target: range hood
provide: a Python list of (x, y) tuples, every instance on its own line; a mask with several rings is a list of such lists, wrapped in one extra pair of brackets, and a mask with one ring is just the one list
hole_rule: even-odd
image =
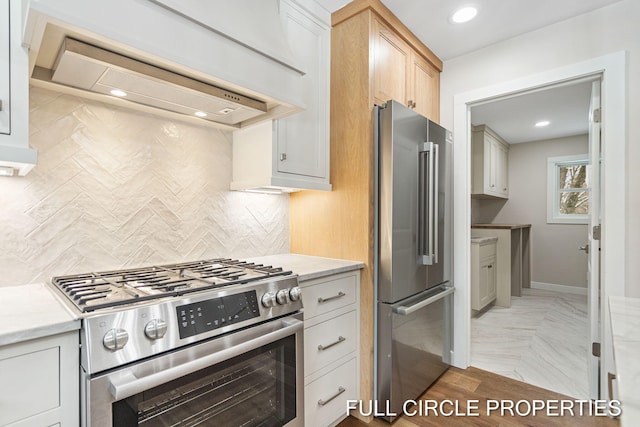
[[(279, 12), (279, 0), (215, 0), (204, 2), (197, 0), (111, 0), (107, 2), (88, 2), (84, 0), (29, 0), (24, 14), (23, 45), (29, 48), (29, 74), (31, 84), (45, 88), (200, 124), (232, 131), (258, 122), (286, 117), (305, 108), (303, 80), (304, 72), (288, 46), (289, 40)], [(113, 95), (115, 89), (127, 95), (120, 98)]]
[(148, 106), (190, 116), (196, 116), (213, 122), (234, 125), (267, 113), (267, 106), (265, 102), (200, 81), (99, 47), (70, 38), (65, 38), (51, 73), (51, 81), (57, 83), (101, 94), (119, 96), (129, 101)]

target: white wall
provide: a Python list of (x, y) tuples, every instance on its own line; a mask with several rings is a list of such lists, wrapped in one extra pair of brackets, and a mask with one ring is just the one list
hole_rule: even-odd
[(547, 224), (547, 158), (552, 157), (588, 153), (588, 135), (579, 135), (570, 137), (510, 145), (509, 156), (509, 200), (476, 199), (472, 200), (472, 222), (483, 223), (524, 223), (531, 224), (531, 278), (533, 282), (570, 286), (587, 287), (587, 256), (577, 248), (587, 242), (587, 224)]
[(231, 134), (217, 130), (173, 121), (147, 114), (32, 87), (30, 91), (30, 144), (39, 151), (38, 165), (26, 177), (0, 178), (0, 287), (46, 281), (55, 275), (87, 272), (218, 257), (247, 257), (289, 252), (289, 197), (228, 191), (231, 178)]
[[(453, 96), (502, 82), (523, 77), (623, 50), (627, 50), (628, 78), (627, 93), (640, 94), (640, 38), (637, 27), (640, 17), (640, 3), (636, 0), (623, 0), (612, 5), (520, 36), (445, 62), (441, 80), (441, 122), (446, 127), (453, 128)], [(626, 282), (626, 295), (640, 297), (640, 263), (633, 261), (640, 259), (640, 192), (637, 184), (640, 180), (640, 168), (631, 167), (640, 162), (640, 145), (628, 142), (640, 140), (640, 121), (632, 119), (640, 116), (640, 96), (628, 96), (627, 141), (609, 141), (604, 143), (627, 143), (627, 233), (628, 237), (626, 251), (627, 261)]]

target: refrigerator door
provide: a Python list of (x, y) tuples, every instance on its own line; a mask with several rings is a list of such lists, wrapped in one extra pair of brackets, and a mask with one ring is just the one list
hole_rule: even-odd
[(402, 414), (403, 410), (402, 406), (405, 401), (417, 399), (449, 366), (450, 360), (452, 317), (452, 287), (441, 286), (394, 304), (379, 303), (378, 343), (377, 388), (376, 396), (379, 407), (389, 409), (387, 416), (382, 417), (391, 422), (396, 417), (391, 414)]
[(433, 254), (434, 262), (428, 267), (427, 282), (427, 289), (451, 279), (450, 274), (450, 253), (451, 243), (449, 226), (445, 220), (451, 216), (450, 207), (451, 198), (449, 197), (451, 186), (450, 178), (451, 174), (449, 159), (451, 159), (452, 141), (452, 133), (434, 122), (428, 121), (428, 138), (435, 146), (433, 175), (435, 188), (433, 202), (434, 216), (432, 225), (434, 232), (433, 240), (434, 244)]
[(403, 299), (448, 280), (443, 263), (445, 252), (445, 211), (448, 182), (446, 178), (448, 146), (446, 139), (448, 132), (443, 128), (395, 101), (388, 101), (385, 108), (378, 109), (378, 240), (378, 301), (390, 303)]

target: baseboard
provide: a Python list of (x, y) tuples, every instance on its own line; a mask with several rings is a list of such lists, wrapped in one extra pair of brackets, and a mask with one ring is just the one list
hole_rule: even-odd
[(531, 281), (531, 289), (538, 289), (558, 292), (575, 294), (584, 295), (588, 295), (588, 289), (585, 287), (554, 284), (544, 283)]

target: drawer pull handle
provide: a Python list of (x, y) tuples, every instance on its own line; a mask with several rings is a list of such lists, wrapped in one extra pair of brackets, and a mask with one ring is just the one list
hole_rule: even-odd
[(319, 297), (318, 300), (319, 303), (323, 303), (346, 296), (346, 295), (344, 292), (340, 291), (337, 295), (325, 298)]
[(318, 401), (318, 405), (323, 406), (324, 406), (333, 400), (346, 391), (346, 389), (341, 386), (339, 386), (338, 391), (333, 395), (326, 400), (320, 399)]
[(318, 345), (318, 350), (325, 350), (338, 344), (342, 342), (346, 341), (346, 338), (342, 337), (344, 336), (339, 336), (337, 341), (334, 342), (327, 345)]

